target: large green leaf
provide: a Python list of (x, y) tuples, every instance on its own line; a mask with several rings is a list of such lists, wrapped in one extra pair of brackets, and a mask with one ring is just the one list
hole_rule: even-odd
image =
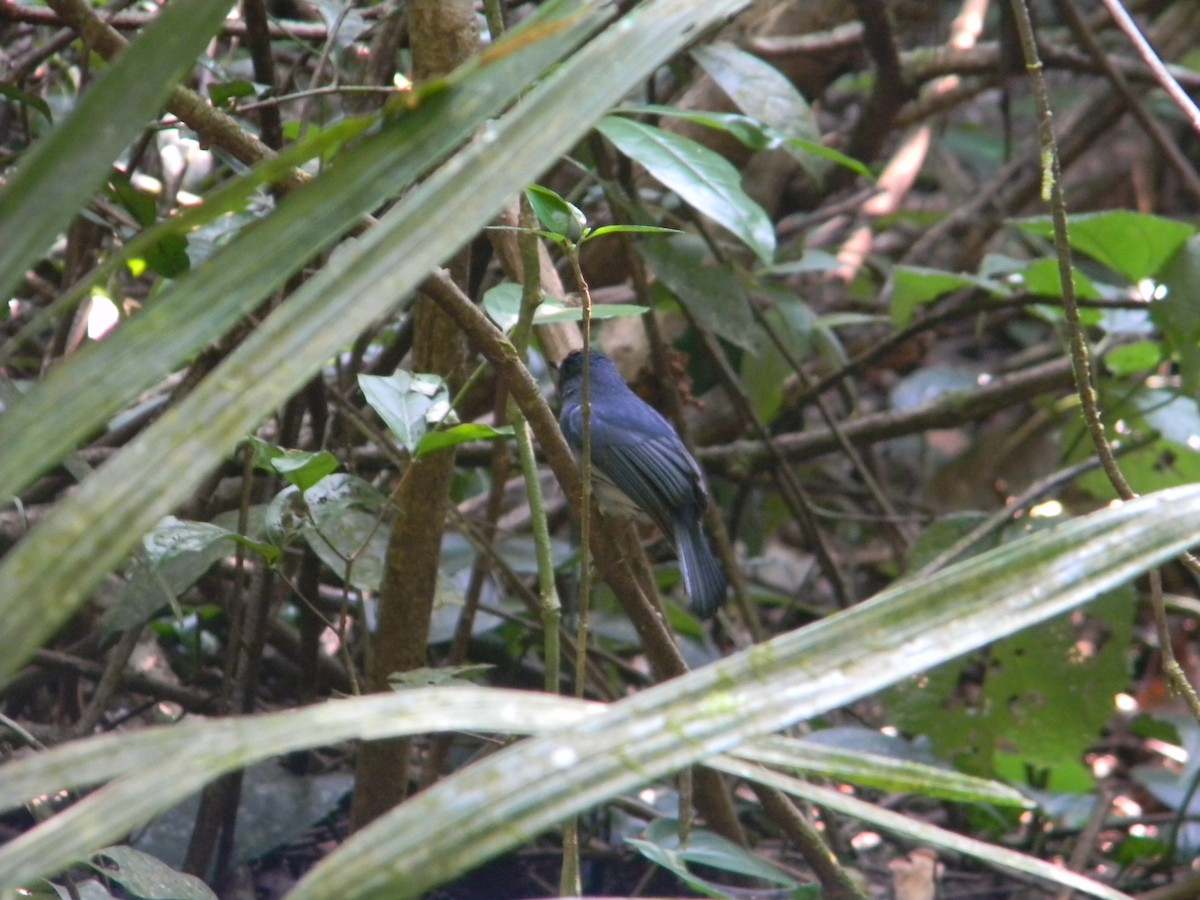
[(448, 387), (440, 376), (424, 373), (415, 374), (401, 370), (389, 376), (359, 374), (358, 383), (368, 403), (378, 413), (400, 445), (410, 453), (415, 454), (420, 440), (450, 412), (450, 399)]
[(961, 773), (956, 770), (882, 752), (877, 744), (897, 743), (901, 740), (864, 727), (852, 730), (864, 732), (860, 746), (846, 739), (849, 746), (820, 740), (831, 731), (817, 731), (812, 739), (767, 737), (732, 752), (740, 758), (777, 768), (793, 769), (815, 776), (896, 793), (913, 793), (961, 802), (982, 803), (1030, 808), (1036, 805), (1020, 792), (1001, 783)]
[(179, 77), (189, 68), (229, 10), (229, 0), (178, 0), (167, 5), (134, 43), (85, 92), (71, 115), (27, 154), (0, 194), (0, 293), (7, 298), (26, 271), (104, 181), (114, 161), (157, 114)]
[(994, 296), (1008, 293), (1003, 284), (979, 276), (913, 266), (900, 265), (894, 268), (891, 275), (892, 291), (892, 322), (899, 328), (909, 323), (917, 307), (929, 303), (945, 294), (965, 288), (974, 287), (985, 291)]
[[(1072, 247), (1121, 274), (1134, 283), (1157, 274), (1163, 265), (1196, 230), (1195, 225), (1129, 210), (1110, 210), (1102, 212), (1076, 215), (1069, 218), (1069, 239)], [(1054, 234), (1053, 222), (1047, 215), (1017, 220), (1013, 223), (1028, 233), (1048, 237)]]
[(745, 289), (733, 265), (712, 260), (703, 241), (696, 235), (679, 235), (670, 237), (652, 236), (637, 242), (637, 252), (644, 258), (658, 280), (668, 288), (702, 327), (752, 353), (758, 353), (763, 338), (761, 329), (755, 321)]
[(727, 160), (695, 141), (621, 116), (609, 116), (597, 128), (623, 153), (643, 165), (652, 176), (696, 209), (724, 227), (740, 239), (767, 265), (774, 261), (775, 237), (773, 225), (763, 208), (742, 190), (740, 174)]
[[(98, 736), (0, 767), (0, 808), (10, 808), (34, 796), (119, 779), (0, 848), (0, 888), (50, 873), (104, 845), (220, 774), (275, 754), (354, 738), (371, 739), (449, 729), (550, 733), (502, 751), (418, 795), (354, 837), (313, 871), (295, 897), (415, 897), (571, 815), (700, 760), (866, 696), (906, 677), (1070, 609), (1156, 565), (1197, 540), (1200, 488), (1192, 485), (1137, 499), (999, 547), (918, 582), (897, 585), (868, 602), (606, 707), (527, 692), (469, 688), (435, 688), (346, 700), (264, 716), (185, 723), (168, 728)], [(1051, 868), (1017, 854), (963, 839), (955, 847), (995, 863), (1047, 877)], [(911, 824), (902, 817), (861, 806), (854, 813), (902, 830)], [(1099, 896), (1121, 896), (1071, 872), (1060, 877)], [(775, 745), (768, 741), (749, 756), (771, 754)], [(168, 755), (178, 763), (170, 768), (156, 764)], [(938, 830), (942, 845), (956, 837)]]
[[(0, 850), (0, 891), (43, 875), (51, 875), (117, 839), (195, 792), (216, 776), (278, 754), (355, 739), (366, 740), (464, 728), (511, 733), (566, 726), (604, 710), (598, 705), (528, 692), (474, 688), (433, 688), (328, 702), (302, 709), (257, 716), (186, 722), (171, 727), (111, 734), (72, 743), (0, 768), (0, 808), (12, 808), (33, 797), (68, 787), (82, 788), (118, 779)], [(163, 759), (171, 759), (180, 765), (162, 766)]]
[(1135, 602), (1132, 587), (1125, 586), (1090, 603), (1086, 628), (1070, 616), (1060, 616), (988, 646), (980, 682), (969, 701), (959, 696), (964, 668), (981, 662), (971, 657), (914, 677), (887, 694), (887, 708), (895, 724), (908, 733), (928, 735), (935, 752), (964, 771), (988, 777), (1007, 777), (1020, 784), (1035, 772), (1048, 790), (1089, 790), (1092, 786), (1091, 774), (1081, 764), (1083, 752), (1095, 741), (1111, 717), (1114, 697), (1128, 682), (1128, 658)]

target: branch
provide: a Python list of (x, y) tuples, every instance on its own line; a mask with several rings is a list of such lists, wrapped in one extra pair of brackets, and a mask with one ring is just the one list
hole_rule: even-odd
[[(953, 427), (985, 418), (1013, 405), (1031, 400), (1041, 395), (1071, 387), (1074, 382), (1069, 360), (1058, 359), (1014, 374), (999, 377), (971, 392), (952, 392), (940, 399), (905, 410), (872, 414), (841, 423), (842, 434), (854, 444), (865, 445), (932, 429)], [(744, 440), (697, 451), (701, 460), (744, 471), (758, 471), (772, 462), (772, 457), (762, 441)], [(787, 462), (806, 461), (840, 449), (838, 436), (830, 429), (821, 429), (779, 436), (771, 441)]]

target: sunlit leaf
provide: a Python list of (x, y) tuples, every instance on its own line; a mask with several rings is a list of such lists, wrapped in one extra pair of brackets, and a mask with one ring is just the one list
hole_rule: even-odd
[(640, 163), (660, 182), (700, 212), (722, 225), (740, 239), (765, 263), (771, 263), (775, 249), (774, 227), (762, 207), (743, 192), (739, 173), (726, 159), (694, 141), (620, 116), (609, 116), (597, 127), (621, 152)]
[(476, 440), (497, 440), (510, 438), (514, 434), (511, 426), (497, 428), (481, 423), (465, 423), (442, 430), (428, 432), (422, 436), (417, 445), (417, 455), (421, 456), (439, 450)]
[(367, 401), (381, 417), (401, 446), (411, 453), (416, 453), (419, 441), (437, 420), (436, 411), (444, 406), (448, 398), (448, 389), (439, 376), (399, 371), (390, 376), (358, 375), (358, 381)]
[(587, 221), (581, 210), (550, 189), (539, 185), (533, 185), (526, 189), (525, 194), (537, 218), (548, 232), (576, 242), (582, 234)]
[[(1068, 235), (1072, 247), (1124, 276), (1132, 283), (1154, 276), (1183, 243), (1196, 232), (1195, 226), (1180, 221), (1128, 210), (1119, 209), (1071, 216), (1068, 221)], [(1054, 233), (1053, 220), (1047, 216), (1015, 220), (1013, 224), (1031, 234), (1051, 238)]]

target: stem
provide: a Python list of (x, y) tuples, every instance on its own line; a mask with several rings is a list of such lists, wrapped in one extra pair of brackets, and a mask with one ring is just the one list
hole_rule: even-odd
[[(1016, 28), (1019, 35), (1038, 116), (1038, 127), (1043, 165), (1042, 198), (1050, 204), (1065, 317), (1069, 331), (1071, 360), (1086, 426), (1102, 467), (1118, 495), (1126, 501), (1136, 496), (1117, 463), (1113, 449), (1107, 439), (1092, 380), (1090, 358), (1085, 335), (1081, 324), (1074, 286), (1065, 199), (1062, 186), (1058, 149), (1052, 123), (1052, 115), (1029, 11), (1025, 0), (1011, 0)], [(1165, 675), (1168, 681), (1183, 697), (1196, 721), (1200, 723), (1200, 700), (1174, 655), (1162, 594), (1161, 575), (1154, 569), (1148, 579)]]
[[(582, 697), (586, 680), (587, 641), (589, 624), (590, 596), (590, 567), (592, 487), (591, 476), (591, 412), (590, 387), (591, 296), (580, 266), (577, 244), (566, 239), (563, 243), (572, 272), (580, 291), (582, 303), (582, 325), (584, 350), (581, 393), (582, 424), (581, 491), (583, 514), (580, 519), (580, 577), (574, 674), (575, 696)], [(578, 819), (574, 817), (564, 825), (564, 858), (561, 882), (562, 893), (578, 895), (581, 890)]]
[[(582, 414), (582, 449), (581, 460), (582, 482), (582, 506), (585, 511), (591, 510), (591, 416), (590, 385), (590, 359), (592, 302), (589, 289), (581, 269), (577, 244), (565, 241), (568, 260), (574, 277), (580, 291), (582, 310), (582, 326), (584, 349), (581, 398)], [(581, 569), (576, 652), (575, 681), (576, 695), (581, 697), (584, 684), (590, 596), (590, 516), (586, 514), (581, 517)]]

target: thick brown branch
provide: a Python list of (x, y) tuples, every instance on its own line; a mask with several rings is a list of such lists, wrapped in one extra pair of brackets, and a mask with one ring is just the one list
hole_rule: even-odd
[[(984, 418), (1011, 406), (1028, 401), (1045, 394), (1071, 387), (1073, 380), (1070, 360), (1060, 359), (1013, 374), (1003, 376), (983, 385), (976, 391), (951, 393), (938, 400), (906, 410), (870, 414), (841, 424), (842, 434), (853, 443), (862, 446), (931, 429), (953, 427)], [(839, 450), (838, 438), (832, 431), (823, 429), (779, 436), (771, 442), (787, 461), (795, 462), (812, 459)], [(705, 462), (735, 466), (744, 471), (755, 471), (770, 463), (771, 456), (761, 441), (744, 440), (698, 451), (699, 458)]]

